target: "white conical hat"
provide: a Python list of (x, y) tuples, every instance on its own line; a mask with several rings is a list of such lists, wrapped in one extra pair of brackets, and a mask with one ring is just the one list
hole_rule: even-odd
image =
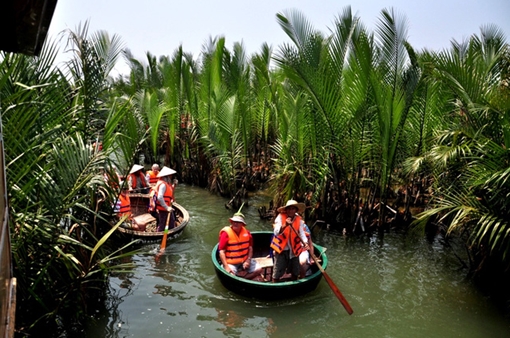
[(175, 170), (168, 167), (164, 166), (160, 171), (157, 176), (157, 177), (161, 177), (175, 174), (176, 172)]
[(286, 208), (292, 206), (297, 208), (299, 213), (302, 213), (305, 209), (306, 207), (304, 203), (298, 203), (297, 201), (293, 200), (288, 200), (285, 206), (283, 206), (277, 209), (279, 213), (280, 212), (284, 212)]
[(143, 166), (137, 164), (133, 165), (133, 166), (130, 171), (130, 174), (134, 173), (144, 168), (143, 167)]

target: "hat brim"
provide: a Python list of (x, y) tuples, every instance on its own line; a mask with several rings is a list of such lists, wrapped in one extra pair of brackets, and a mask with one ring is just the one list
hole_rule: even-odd
[(296, 207), (298, 209), (298, 213), (302, 213), (306, 208), (305, 204), (303, 203), (298, 203), (296, 204), (295, 204), (283, 206), (277, 209), (277, 211), (281, 213), (284, 212), (285, 212), (286, 208), (291, 207)]
[(174, 174), (177, 173), (175, 170), (171, 169), (167, 169), (163, 168), (166, 170), (161, 169), (157, 176), (158, 178), (166, 176), (169, 176)]
[(236, 219), (236, 216), (232, 217), (229, 220), (233, 222), (239, 222), (244, 224), (245, 226), (246, 224), (246, 222), (238, 217)]
[(176, 171), (175, 170), (170, 168), (166, 166), (164, 166), (159, 172), (157, 175), (158, 178), (162, 178), (163, 177), (172, 175), (176, 173)]
[(129, 173), (131, 174), (136, 172), (144, 168), (142, 167), (144, 166), (138, 165), (134, 165), (130, 171)]

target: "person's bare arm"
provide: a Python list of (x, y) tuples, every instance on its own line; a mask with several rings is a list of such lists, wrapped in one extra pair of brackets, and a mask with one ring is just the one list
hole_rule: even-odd
[(253, 249), (251, 245), (249, 248), (248, 256), (247, 258), (243, 263), (243, 268), (246, 270), (250, 267), (251, 261), (253, 254)]
[(220, 250), (219, 253), (220, 258), (223, 266), (227, 273), (233, 273), (230, 268), (228, 264), (226, 259), (225, 250)]

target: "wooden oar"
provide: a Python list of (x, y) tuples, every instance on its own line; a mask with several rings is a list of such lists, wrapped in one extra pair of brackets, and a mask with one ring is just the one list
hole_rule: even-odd
[[(332, 290), (336, 297), (337, 297), (344, 307), (349, 315), (353, 314), (353, 310), (345, 298), (336, 285), (327, 273), (319, 262), (318, 258), (315, 256), (313, 247), (312, 246), (309, 252), (323, 275), (326, 281)], [(289, 225), (299, 239), (303, 244), (304, 245), (303, 241), (297, 232), (292, 226), (293, 225)]]
[(162, 241), (159, 253), (156, 255), (156, 259), (157, 258), (164, 253), (166, 246), (169, 224), (170, 219), (171, 215), (171, 212), (169, 212), (167, 218)]

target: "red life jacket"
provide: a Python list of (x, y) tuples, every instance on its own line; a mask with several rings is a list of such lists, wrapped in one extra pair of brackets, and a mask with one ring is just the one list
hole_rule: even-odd
[(220, 232), (225, 231), (228, 236), (228, 241), (227, 246), (225, 252), (226, 260), (228, 264), (239, 264), (244, 262), (248, 258), (250, 242), (250, 236), (248, 230), (243, 226), (238, 236), (233, 229), (229, 226), (223, 228)]
[[(159, 180), (156, 185), (155, 189), (157, 197), (157, 195), (159, 191), (159, 188), (161, 184), (165, 184), (166, 185), (166, 189), (165, 193), (163, 197), (166, 205), (171, 206), (174, 199), (173, 194), (173, 190), (172, 185), (164, 181), (160, 180)], [(167, 211), (164, 207), (160, 205), (160, 203), (156, 201), (156, 205), (157, 209), (163, 211)]]
[[(298, 237), (301, 220), (301, 217), (297, 214), (291, 226), (296, 230), (292, 231), (288, 225), (283, 232), (278, 235), (273, 237), (270, 247), (276, 251), (274, 252), (280, 253), (284, 250), (286, 246), (288, 241), (290, 240), (292, 250), (295, 256), (299, 256), (299, 255), (303, 250), (303, 246), (299, 236)], [(284, 213), (280, 213), (282, 224), (286, 224), (287, 215)]]
[(131, 187), (132, 189), (136, 189), (137, 187), (137, 178), (139, 178), (142, 184), (143, 189), (144, 188), (148, 186), (146, 180), (145, 176), (141, 170), (134, 173), (130, 174), (131, 178)]

